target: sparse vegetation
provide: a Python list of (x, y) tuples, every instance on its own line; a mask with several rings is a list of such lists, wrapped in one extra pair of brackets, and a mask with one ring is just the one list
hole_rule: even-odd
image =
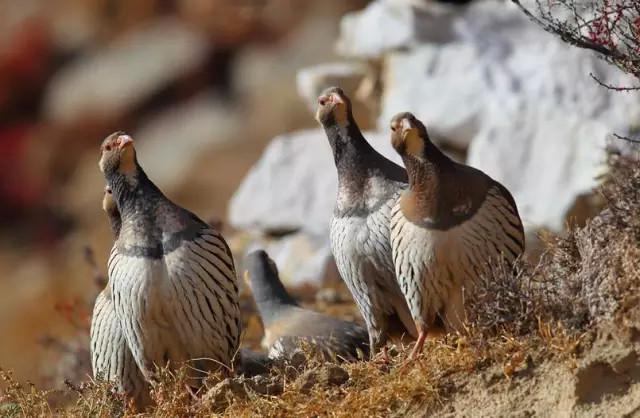
[(517, 335), (529, 333), (536, 329), (540, 320), (547, 322), (558, 322), (568, 329), (578, 332), (584, 331), (602, 320), (610, 319), (629, 299), (634, 297), (640, 285), (640, 185), (640, 168), (637, 157), (614, 154), (610, 156), (611, 173), (599, 191), (606, 203), (605, 209), (583, 227), (570, 229), (564, 236), (551, 236), (546, 238), (546, 249), (537, 264), (532, 265), (520, 260), (515, 267), (515, 281), (512, 271), (504, 266), (497, 266), (492, 277), (487, 278), (481, 283), (478, 299), (473, 303), (470, 315), (481, 330), (494, 332), (507, 330)]

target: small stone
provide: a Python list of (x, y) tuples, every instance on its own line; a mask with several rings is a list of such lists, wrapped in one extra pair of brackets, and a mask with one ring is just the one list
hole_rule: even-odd
[(345, 383), (349, 380), (349, 373), (343, 368), (337, 365), (331, 364), (326, 366), (324, 370), (326, 374), (322, 376), (323, 378), (323, 382), (330, 386), (339, 386)]
[(319, 290), (316, 294), (316, 301), (329, 304), (337, 304), (343, 302), (342, 296), (338, 290), (331, 288), (324, 288)]
[(275, 396), (280, 395), (283, 391), (284, 387), (283, 386), (282, 381), (278, 380), (275, 378), (262, 375), (258, 375), (251, 378), (252, 379), (245, 380), (245, 387), (258, 394), (262, 395)]
[(308, 360), (305, 354), (301, 350), (297, 350), (299, 351), (294, 352), (292, 356), (290, 357), (289, 362), (290, 366), (294, 367), (296, 369), (300, 369), (306, 366)]
[(349, 380), (349, 375), (347, 371), (338, 365), (332, 364), (326, 364), (320, 368), (308, 370), (297, 379), (295, 384), (301, 392), (308, 393), (311, 389), (317, 385), (327, 388), (334, 386), (340, 386)]

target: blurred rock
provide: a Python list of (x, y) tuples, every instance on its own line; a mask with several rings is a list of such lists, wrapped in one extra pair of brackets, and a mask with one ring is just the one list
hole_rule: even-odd
[(388, 129), (389, 120), (397, 113), (403, 111), (411, 111), (426, 124), (430, 132), (442, 137), (443, 141), (458, 149), (465, 149), (470, 143), (482, 122), (482, 114), (488, 92), (483, 69), (478, 66), (478, 55), (474, 46), (461, 43), (455, 43), (444, 46), (438, 45), (424, 45), (406, 52), (391, 53), (387, 59), (383, 82), (385, 86), (382, 98), (382, 110), (378, 122), (379, 129)]
[(196, 159), (200, 157), (203, 150), (215, 148), (232, 140), (236, 142), (243, 138), (237, 134), (242, 128), (241, 116), (212, 92), (204, 92), (195, 97), (161, 113), (140, 128), (133, 136), (136, 140), (139, 159), (146, 171), (160, 188), (174, 189), (181, 185)]
[(604, 123), (579, 117), (574, 114), (562, 114), (550, 107), (516, 114), (506, 123), (485, 128), (474, 140), (469, 151), (469, 164), (482, 169), (488, 174), (502, 182), (513, 194), (527, 229), (534, 230), (544, 227), (560, 232), (565, 225), (566, 216), (576, 200), (594, 188), (598, 182), (597, 177), (606, 171), (605, 145), (610, 129)]
[(339, 303), (344, 302), (342, 295), (337, 289), (331, 288), (324, 288), (319, 290), (316, 294), (316, 301), (321, 303), (330, 304), (335, 304)]
[[(144, 124), (135, 132), (131, 133), (136, 142), (137, 155), (146, 172), (158, 187), (168, 193), (173, 193), (186, 183), (195, 163), (201, 156), (204, 151), (214, 149), (232, 140), (240, 142), (238, 132), (241, 127), (240, 117), (214, 94), (210, 92), (204, 92), (192, 98), (160, 113)], [(96, 222), (96, 212), (100, 223), (104, 221), (103, 214), (99, 211), (104, 178), (96, 166), (99, 156), (97, 148), (95, 152), (84, 154), (77, 158), (77, 168), (60, 194), (60, 203), (66, 212), (72, 214), (74, 218), (82, 224), (88, 225)]]
[[(237, 228), (263, 231), (278, 230), (300, 230), (328, 240), (328, 226), (335, 202), (337, 191), (337, 175), (330, 147), (322, 129), (300, 131), (276, 137), (268, 146), (260, 159), (250, 171), (231, 200), (229, 207), (229, 218), (231, 225)], [(365, 132), (364, 134), (374, 148), (390, 159), (401, 164), (401, 160), (392, 148), (386, 133), (377, 133)]]
[(367, 59), (379, 58), (385, 53), (390, 51), (408, 47), (420, 42), (446, 42), (453, 36), (450, 16), (452, 8), (430, 2), (427, 9), (427, 2), (418, 0), (377, 0), (370, 3), (364, 10), (347, 14), (342, 18), (340, 36), (336, 46), (337, 51), (343, 56)]
[[(255, 130), (254, 136), (266, 141), (275, 134), (314, 125), (313, 117), (297, 94), (295, 80), (298, 70), (323, 61), (335, 59), (330, 40), (338, 35), (338, 16), (320, 12), (316, 14), (309, 13), (287, 37), (275, 44), (250, 46), (239, 51), (234, 68), (236, 87), (244, 101), (253, 121), (252, 126)], [(314, 7), (319, 7), (314, 1)]]
[(369, 70), (365, 64), (354, 62), (337, 62), (331, 63), (321, 64), (301, 69), (297, 74), (296, 78), (298, 93), (305, 101), (313, 113), (317, 106), (317, 99), (321, 92), (327, 88), (333, 86), (340, 86), (350, 98), (356, 97), (356, 92)]
[(143, 25), (136, 31), (130, 32), (115, 40), (112, 44), (96, 53), (84, 55), (55, 74), (50, 84), (45, 101), (45, 113), (47, 118), (54, 122), (69, 123), (77, 119), (90, 116), (108, 119), (121, 115), (170, 82), (198, 66), (204, 61), (208, 48), (206, 41), (177, 20), (166, 18)]

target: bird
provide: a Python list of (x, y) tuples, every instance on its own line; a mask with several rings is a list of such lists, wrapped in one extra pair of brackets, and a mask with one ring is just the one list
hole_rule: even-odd
[(356, 361), (368, 355), (369, 349), (369, 340), (367, 332), (364, 328), (356, 324), (303, 308), (291, 297), (280, 280), (277, 266), (264, 250), (257, 250), (247, 256), (245, 262), (246, 270), (245, 274), (265, 329), (263, 345), (268, 351), (269, 358), (274, 359), (289, 358), (305, 344), (309, 346), (325, 360), (344, 361)]
[(352, 114), (351, 101), (339, 87), (330, 87), (319, 96), (316, 118), (324, 129), (332, 150), (338, 176), (338, 192), (330, 226), (330, 238), (332, 254), (339, 272), (351, 293), (366, 324), (369, 335), (372, 359), (382, 348), (384, 360), (388, 360), (386, 343), (390, 337), (402, 337), (417, 338), (417, 332), (406, 302), (395, 276), (390, 239), (390, 224), (391, 210), (399, 193), (406, 188), (408, 181), (406, 171), (374, 150), (362, 134)]
[[(95, 302), (92, 317), (90, 331), (90, 341), (91, 363), (94, 378), (98, 378), (114, 382), (119, 392), (123, 393), (132, 398), (137, 409), (142, 410), (151, 404), (148, 385), (136, 363), (126, 341), (116, 314), (108, 285), (98, 295)], [(110, 189), (105, 186), (102, 207), (108, 217), (115, 239), (117, 239), (120, 231), (121, 219)]]
[(409, 176), (409, 186), (398, 198), (391, 215), (391, 240), (396, 276), (408, 304), (419, 335), (410, 357), (414, 359), (422, 350), (426, 334), (438, 318), (444, 323), (446, 331), (464, 332), (464, 301), (473, 295), (473, 289), (479, 278), (490, 274), (491, 263), (502, 262), (511, 264), (524, 252), (525, 244), (524, 230), (515, 201), (509, 191), (501, 184), (480, 170), (451, 160), (431, 142), (424, 124), (408, 111), (393, 116), (391, 123), (391, 144), (403, 160)]
[(191, 388), (200, 386), (205, 374), (218, 371), (228, 375), (239, 346), (241, 329), (238, 286), (233, 256), (222, 235), (191, 212), (177, 205), (167, 198), (149, 178), (139, 163), (132, 137), (123, 132), (115, 132), (102, 141), (99, 167), (111, 192), (121, 218), (119, 235), (112, 248), (108, 262), (109, 288), (117, 318), (136, 363), (147, 381), (153, 385), (157, 383), (156, 368), (168, 366), (174, 369), (187, 362)]

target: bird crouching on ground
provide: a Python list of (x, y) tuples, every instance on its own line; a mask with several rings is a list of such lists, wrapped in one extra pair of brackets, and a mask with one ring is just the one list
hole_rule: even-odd
[(326, 360), (341, 361), (355, 361), (369, 355), (368, 334), (364, 328), (354, 323), (345, 321), (307, 309), (302, 308), (288, 293), (280, 280), (276, 265), (263, 250), (259, 250), (248, 255), (246, 261), (248, 281), (266, 332), (262, 344), (267, 348), (270, 359), (289, 358), (304, 345), (308, 345), (316, 353)]
[[(93, 377), (115, 382), (118, 391), (133, 399), (137, 410), (141, 411), (150, 404), (149, 387), (135, 361), (126, 341), (115, 311), (109, 287), (108, 286), (98, 294), (95, 302), (92, 316), (90, 332), (90, 348)], [(120, 231), (121, 219), (116, 205), (112, 197), (111, 190), (105, 186), (102, 207), (108, 217), (115, 239), (117, 239)]]
[(340, 88), (333, 87), (328, 89), (319, 97), (316, 118), (324, 129), (333, 153), (338, 175), (338, 193), (330, 227), (331, 248), (339, 272), (350, 291), (365, 321), (369, 335), (372, 357), (382, 348), (386, 359), (386, 343), (389, 336), (417, 337), (417, 333), (408, 308), (395, 276), (390, 241), (390, 224), (391, 210), (399, 192), (407, 186), (407, 176), (404, 169), (379, 154), (365, 139), (359, 129), (352, 114), (351, 102)]
[(229, 370), (238, 349), (241, 329), (237, 279), (232, 255), (223, 237), (195, 215), (171, 202), (147, 176), (138, 162), (132, 138), (121, 132), (115, 132), (102, 142), (99, 166), (111, 191), (121, 217), (120, 233), (112, 249), (108, 263), (109, 286), (117, 317), (135, 361), (148, 382), (154, 382), (155, 367), (178, 367), (187, 361), (191, 376), (197, 379), (212, 371)]
[(491, 264), (503, 260), (510, 264), (524, 252), (525, 240), (523, 228), (514, 199), (505, 187), (481, 171), (466, 165), (454, 162), (438, 149), (430, 140), (424, 125), (410, 113), (400, 113), (391, 120), (391, 141), (394, 148), (402, 157), (409, 176), (409, 188), (401, 194), (393, 210), (391, 222), (391, 240), (396, 274), (419, 333), (419, 338), (410, 357), (414, 358), (421, 351), (427, 332), (439, 316), (448, 331), (463, 331), (465, 315), (464, 308), (465, 298), (472, 297), (473, 289), (479, 277), (490, 273)]

